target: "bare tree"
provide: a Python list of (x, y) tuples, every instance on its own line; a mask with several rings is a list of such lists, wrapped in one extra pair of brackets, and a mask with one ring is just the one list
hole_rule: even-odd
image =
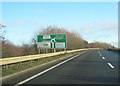
[[(64, 28), (55, 26), (49, 26), (45, 28), (44, 27), (43, 31), (39, 32), (39, 35), (43, 35), (52, 34), (66, 34), (67, 36), (67, 49), (74, 49), (83, 48), (87, 46), (87, 41), (83, 40), (81, 36), (79, 36), (81, 35), (76, 32), (72, 32), (68, 31)], [(34, 45), (36, 42), (36, 37), (32, 38), (33, 41), (34, 39)], [(37, 36), (37, 35), (36, 34), (36, 36)]]

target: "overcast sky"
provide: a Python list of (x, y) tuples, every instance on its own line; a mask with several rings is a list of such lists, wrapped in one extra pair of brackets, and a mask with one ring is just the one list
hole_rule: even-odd
[(91, 42), (99, 41), (102, 42), (106, 42), (111, 44), (115, 46), (118, 46), (118, 3), (116, 2), (2, 2), (2, 23), (6, 24), (8, 26), (4, 29), (6, 32), (6, 38), (16, 45), (22, 45), (23, 42), (28, 43), (29, 43), (35, 32), (42, 30), (40, 29), (49, 25), (55, 25), (59, 27), (63, 27), (70, 31), (74, 31), (79, 33), (82, 37), (90, 43)]

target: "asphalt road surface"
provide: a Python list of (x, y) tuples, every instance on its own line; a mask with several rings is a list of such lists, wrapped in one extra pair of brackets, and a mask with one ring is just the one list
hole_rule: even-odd
[[(48, 66), (50, 67), (46, 67), (40, 71), (33, 75), (22, 80), (15, 82), (15, 84), (114, 84), (118, 83), (118, 54), (110, 51), (104, 50), (88, 50), (90, 51), (85, 51), (84, 53), (74, 56), (58, 63), (55, 63), (51, 65)], [(10, 82), (12, 82), (11, 80)], [(7, 84), (9, 84), (8, 82)]]

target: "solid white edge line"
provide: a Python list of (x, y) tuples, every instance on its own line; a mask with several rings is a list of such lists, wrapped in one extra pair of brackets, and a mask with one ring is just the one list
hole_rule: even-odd
[(111, 68), (115, 68), (114, 67), (112, 64), (108, 63), (108, 64)]
[(51, 70), (62, 64), (63, 64), (68, 61), (84, 53), (86, 52), (84, 52), (82, 53), (77, 55), (72, 57), (73, 58), (70, 58), (62, 62), (58, 63), (58, 64), (51, 67), (35, 75), (20, 82), (14, 85), (14, 86), (18, 86), (34, 78), (36, 78), (36, 77), (41, 75), (49, 71), (50, 70)]

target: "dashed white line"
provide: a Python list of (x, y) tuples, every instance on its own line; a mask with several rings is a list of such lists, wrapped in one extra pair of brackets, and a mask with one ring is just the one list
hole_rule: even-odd
[(101, 55), (103, 54), (99, 53), (100, 56), (103, 56)]
[(98, 53), (100, 54), (99, 50)]
[(114, 68), (114, 66), (110, 63), (107, 64), (112, 68)]
[(101, 57), (104, 59), (105, 59), (105, 57)]
[(98, 50), (99, 55), (102, 56), (102, 55)]
[[(107, 64), (112, 68), (116, 68), (110, 63)], [(103, 57), (101, 53), (99, 51), (97, 52), (101, 55), (99, 56), (102, 56), (102, 59), (105, 59), (105, 57)]]
[(99, 53), (100, 55), (102, 54), (100, 53)]
[(58, 64), (51, 67), (35, 75), (20, 82), (13, 86), (18, 86), (25, 83), (26, 82), (30, 81), (30, 80), (35, 78), (51, 70), (61, 65), (62, 64), (66, 63), (67, 61), (71, 60), (76, 57), (84, 53), (86, 52), (84, 52), (82, 53), (77, 55), (72, 57), (73, 58), (70, 58), (62, 62), (58, 63)]

